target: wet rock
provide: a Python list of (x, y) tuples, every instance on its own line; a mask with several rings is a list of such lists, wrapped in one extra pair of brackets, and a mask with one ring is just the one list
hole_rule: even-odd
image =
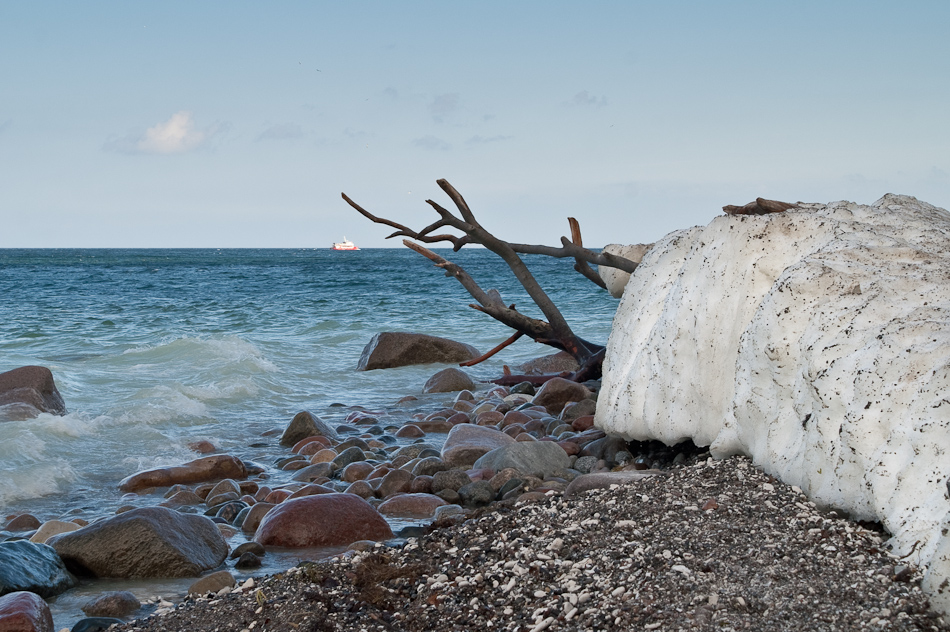
[(288, 426), (283, 433), (279, 442), (281, 446), (292, 447), (300, 441), (313, 436), (324, 436), (334, 440), (338, 440), (338, 436), (335, 430), (320, 418), (307, 411), (301, 411), (295, 415)]
[(495, 410), (487, 410), (477, 414), (474, 422), (478, 425), (487, 426), (497, 426), (503, 420), (504, 416), (503, 414)]
[(481, 355), (475, 348), (469, 345), (443, 338), (421, 334), (397, 332), (382, 332), (375, 335), (363, 350), (356, 369), (361, 371), (390, 368), (418, 364), (441, 363), (457, 363), (475, 359)]
[(101, 594), (97, 597), (81, 606), (81, 610), (89, 617), (111, 617), (115, 618), (124, 617), (138, 610), (141, 606), (139, 599), (132, 593), (128, 591), (109, 591)]
[(20, 591), (29, 591), (44, 597), (50, 597), (60, 593), (76, 585), (77, 581), (67, 570), (63, 562), (53, 548), (45, 544), (39, 544), (23, 540), (0, 542), (0, 595)]
[(42, 524), (40, 520), (31, 514), (20, 514), (11, 519), (7, 524), (5, 529), (12, 532), (32, 531), (39, 528)]
[(368, 502), (353, 494), (335, 493), (295, 499), (283, 503), (267, 514), (258, 529), (254, 539), (264, 546), (301, 547), (346, 545), (358, 540), (366, 539), (379, 541), (391, 538), (393, 534), (385, 519)]
[(34, 593), (25, 591), (19, 591), (10, 593), (0, 597), (0, 632), (54, 632), (53, 621), (49, 607), (43, 599)]
[(258, 568), (262, 565), (262, 560), (260, 556), (247, 550), (246, 552), (242, 553), (238, 560), (235, 564), (235, 568), (242, 570), (248, 570)]
[(329, 448), (329, 442), (325, 443), (318, 440), (323, 437), (313, 437), (303, 440), (304, 444), (299, 449), (295, 447), (292, 451), (302, 456), (311, 456), (321, 451)]
[(362, 461), (366, 458), (362, 448), (353, 446), (345, 449), (331, 462), (335, 469), (342, 469), (354, 462)]
[(287, 499), (288, 500), (306, 496), (310, 496), (319, 494), (334, 493), (334, 490), (325, 485), (319, 484), (308, 484), (293, 492)]
[(319, 450), (312, 455), (309, 462), (313, 464), (322, 463), (331, 463), (339, 454), (333, 449), (325, 448)]
[(393, 496), (379, 505), (378, 510), (381, 514), (392, 517), (415, 518), (430, 518), (434, 516), (437, 508), (449, 503), (434, 495), (426, 493), (409, 493)]
[(252, 542), (245, 542), (235, 548), (231, 554), (229, 559), (236, 559), (245, 553), (249, 552), (261, 557), (265, 555), (266, 552), (263, 546), (256, 542), (250, 541)]
[(445, 369), (436, 373), (428, 379), (423, 388), (423, 393), (441, 393), (461, 391), (468, 391), (475, 388), (475, 383), (473, 379), (463, 371), (454, 367)]
[(88, 617), (80, 620), (71, 628), (70, 632), (103, 632), (107, 630), (113, 625), (121, 625), (125, 623), (122, 619), (111, 617)]
[(161, 506), (170, 507), (175, 507), (197, 505), (203, 502), (200, 496), (189, 490), (181, 490), (168, 497), (167, 499), (160, 503)]
[(276, 504), (265, 502), (261, 502), (251, 507), (241, 525), (242, 532), (249, 535), (256, 533), (261, 522), (268, 512), (274, 508)]
[(56, 387), (52, 374), (48, 368), (39, 366), (26, 366), (0, 373), (0, 421), (14, 421), (34, 418), (43, 413), (58, 415), (65, 415), (67, 411), (62, 397)]
[(395, 436), (399, 438), (417, 438), (425, 436), (425, 432), (417, 425), (413, 424), (406, 424), (397, 431), (396, 430)]
[(413, 476), (411, 472), (401, 469), (397, 469), (389, 472), (385, 475), (376, 490), (377, 497), (386, 498), (394, 494), (406, 492), (408, 491)]
[(132, 510), (111, 518), (89, 525), (78, 531), (55, 536), (48, 541), (70, 569), (80, 574), (98, 577), (134, 578), (145, 577), (193, 577), (222, 563), (229, 551), (226, 542), (211, 520), (203, 516), (184, 514), (162, 507), (147, 507)]
[(357, 480), (365, 480), (375, 467), (371, 464), (364, 461), (359, 461), (357, 462), (351, 463), (344, 468), (340, 477), (342, 481), (349, 483), (355, 482)]
[(302, 468), (296, 471), (290, 480), (301, 482), (310, 482), (322, 478), (329, 478), (338, 468), (333, 462), (329, 463), (316, 463)]
[(509, 392), (511, 394), (522, 394), (532, 396), (536, 394), (536, 389), (534, 385), (529, 381), (525, 381), (518, 384), (512, 387)]
[(550, 413), (555, 415), (560, 413), (568, 401), (579, 402), (591, 396), (591, 391), (581, 384), (562, 378), (554, 378), (547, 381), (538, 391), (533, 400), (533, 404), (542, 406)]
[(555, 443), (548, 441), (536, 441), (534, 442), (518, 442), (498, 448), (482, 456), (475, 462), (474, 467), (491, 469), (497, 472), (506, 468), (513, 468), (521, 472), (538, 476), (542, 478), (560, 469), (571, 466), (569, 457), (562, 447)]
[(577, 361), (569, 354), (563, 351), (533, 359), (526, 362), (519, 367), (520, 372), (528, 375), (553, 374), (576, 371), (579, 367)]
[(618, 452), (624, 451), (628, 450), (627, 442), (623, 439), (619, 437), (605, 437), (588, 443), (580, 451), (580, 456), (594, 456), (609, 462), (616, 462), (616, 456)]
[(408, 492), (411, 493), (432, 493), (432, 476), (422, 475), (412, 479)]
[(30, 537), (30, 541), (36, 543), (45, 543), (51, 537), (60, 533), (71, 532), (79, 529), (81, 525), (71, 522), (55, 520), (50, 520), (42, 524), (34, 535)]
[(246, 478), (248, 474), (245, 465), (239, 458), (229, 455), (214, 455), (197, 459), (179, 466), (157, 468), (136, 473), (122, 480), (118, 485), (121, 492), (134, 492), (153, 487), (169, 487), (176, 484), (190, 484), (227, 478), (238, 479)]
[(605, 489), (615, 484), (620, 485), (630, 484), (651, 476), (666, 475), (666, 473), (656, 470), (633, 470), (629, 471), (596, 473), (582, 475), (573, 480), (566, 488), (563, 495), (566, 499), (592, 489)]
[(199, 441), (188, 442), (187, 447), (192, 451), (201, 454), (209, 454), (215, 452), (217, 449), (215, 445), (209, 441), (205, 440), (197, 440)]
[(454, 427), (449, 433), (444, 444), (441, 455), (444, 462), (450, 467), (469, 467), (482, 456), (494, 449), (513, 443), (515, 439), (500, 431), (492, 428), (470, 424), (461, 424)]
[(217, 593), (225, 587), (232, 588), (236, 585), (236, 581), (233, 575), (227, 570), (222, 570), (202, 577), (191, 585), (188, 590), (188, 595), (202, 596), (211, 593)]

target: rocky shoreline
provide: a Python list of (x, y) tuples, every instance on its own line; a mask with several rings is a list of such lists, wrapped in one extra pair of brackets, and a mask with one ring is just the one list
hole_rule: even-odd
[[(385, 414), (356, 409), (335, 427), (304, 411), (282, 432), (274, 465), (291, 479), (276, 485), (263, 468), (228, 455), (209, 455), (184, 466), (139, 472), (119, 484), (139, 501), (81, 530), (81, 520), (40, 522), (31, 516), (14, 516), (3, 528), (12, 535), (0, 548), (28, 538), (61, 556), (69, 571), (108, 577), (167, 576), (172, 557), (178, 577), (206, 576), (191, 584), (187, 597), (168, 595), (143, 604), (126, 591), (109, 591), (83, 608), (90, 618), (79, 621), (72, 630), (90, 632), (131, 617), (143, 617), (117, 627), (129, 630), (464, 630), (480, 625), (503, 630), (709, 629), (950, 629), (929, 607), (915, 570), (888, 555), (883, 533), (819, 510), (798, 491), (768, 477), (740, 457), (717, 462), (691, 444), (671, 448), (658, 443), (629, 443), (592, 427), (597, 385), (554, 380), (537, 390), (529, 384), (480, 390), (463, 372), (449, 368), (430, 379), (425, 391), (455, 394), (450, 405), (397, 426), (385, 424)], [(297, 564), (287, 572), (241, 580), (288, 546), (335, 556)], [(179, 518), (217, 527), (176, 544)], [(134, 522), (134, 542), (122, 550), (114, 525)], [(78, 543), (98, 530), (104, 540)], [(413, 524), (393, 533), (389, 524)]]

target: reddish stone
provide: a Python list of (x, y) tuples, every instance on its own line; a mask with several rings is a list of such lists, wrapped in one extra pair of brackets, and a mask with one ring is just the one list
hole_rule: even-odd
[(259, 489), (259, 484), (254, 481), (241, 481), (239, 483), (240, 493), (254, 495)]
[(471, 424), (471, 418), (467, 413), (459, 412), (453, 415), (447, 419), (448, 423), (452, 424), (453, 426), (461, 424)]
[(268, 496), (264, 498), (263, 502), (268, 503), (275, 504), (279, 504), (281, 503), (291, 496), (292, 492), (285, 489), (278, 489), (271, 492)]
[(704, 511), (717, 509), (719, 505), (716, 498), (709, 498), (702, 506), (702, 510)]
[(579, 417), (572, 422), (571, 425), (573, 429), (578, 432), (583, 432), (592, 428), (594, 423), (594, 419), (593, 415), (588, 415), (586, 416)]
[(414, 422), (414, 425), (419, 428), (425, 433), (448, 433), (454, 425), (445, 420), (431, 420), (427, 421), (421, 420)]
[(515, 437), (515, 440), (519, 442), (534, 442), (538, 440), (534, 437), (526, 432), (523, 432)]
[(53, 620), (49, 607), (43, 599), (34, 593), (25, 591), (16, 591), (0, 597), (0, 632), (53, 632), (54, 628)]
[(565, 440), (556, 443), (563, 448), (568, 456), (571, 456), (579, 453), (580, 447), (575, 442)]
[(287, 499), (288, 500), (311, 495), (331, 493), (335, 493), (335, 490), (320, 484), (308, 484), (292, 493)]
[(263, 486), (254, 494), (254, 498), (259, 502), (263, 501), (273, 490), (267, 486)]
[(354, 481), (346, 490), (346, 493), (353, 494), (365, 499), (371, 498), (375, 496), (375, 489), (365, 480)]
[(530, 421), (532, 417), (520, 411), (510, 411), (505, 413), (501, 422), (503, 428), (504, 428), (513, 424), (524, 424)]
[(332, 462), (339, 455), (335, 450), (328, 448), (324, 448), (313, 454), (310, 459), (310, 463), (314, 464), (326, 462)]
[(394, 517), (413, 518), (429, 518), (434, 517), (437, 507), (449, 504), (437, 496), (426, 493), (411, 493), (394, 496), (379, 505), (378, 509), (381, 514)]
[(348, 545), (359, 540), (385, 540), (393, 537), (392, 531), (384, 518), (368, 502), (353, 494), (333, 493), (293, 499), (280, 505), (269, 512), (258, 527), (254, 540), (265, 546), (294, 547), (306, 547)]
[(406, 424), (399, 429), (395, 434), (396, 437), (401, 438), (418, 438), (424, 436), (425, 432), (418, 426), (414, 424)]
[(5, 528), (7, 530), (15, 532), (24, 531), (30, 531), (39, 528), (42, 523), (34, 516), (28, 513), (18, 515), (12, 518)]
[(418, 475), (411, 481), (410, 486), (409, 493), (431, 493), (432, 489), (432, 476), (426, 475)]
[(393, 468), (387, 465), (380, 465), (367, 475), (366, 479), (380, 479), (393, 469)]
[(496, 426), (503, 420), (504, 416), (501, 412), (491, 410), (480, 412), (476, 417), (476, 424), (484, 426)]
[(57, 389), (51, 372), (48, 368), (39, 366), (24, 366), (0, 374), (0, 406), (5, 407), (3, 421), (31, 419), (43, 412), (61, 416), (67, 413), (63, 399)]
[[(292, 452), (298, 454), (311, 454), (320, 449), (332, 446), (332, 441), (327, 437), (320, 435), (312, 435), (312, 436), (302, 439), (293, 446)], [(309, 445), (308, 452), (303, 452), (304, 448), (307, 448)]]
[(544, 383), (533, 398), (533, 403), (544, 407), (551, 414), (559, 414), (567, 402), (572, 401), (577, 402), (587, 398), (591, 395), (591, 391), (581, 384), (562, 378), (554, 378)]
[(455, 426), (448, 435), (442, 449), (441, 457), (448, 467), (464, 467), (471, 466), (481, 456), (494, 449), (514, 442), (513, 438), (496, 429), (470, 424), (461, 424)]
[(391, 471), (385, 475), (377, 488), (377, 495), (382, 498), (386, 498), (395, 494), (409, 491), (410, 486), (413, 476), (408, 470), (396, 469)]
[(240, 500), (249, 506), (251, 506), (257, 503), (257, 500), (252, 495), (246, 494), (241, 496)]
[(200, 454), (210, 454), (218, 449), (209, 441), (205, 440), (200, 440), (187, 444), (188, 449)]
[(365, 480), (374, 469), (373, 465), (364, 461), (357, 462), (351, 463), (344, 468), (341, 475), (341, 480), (348, 483), (351, 483), (358, 480)]
[(176, 484), (188, 484), (228, 478), (239, 479), (247, 478), (247, 470), (244, 464), (239, 458), (229, 455), (216, 455), (197, 459), (179, 466), (157, 468), (137, 473), (122, 480), (119, 484), (119, 490), (123, 492), (133, 492), (152, 487), (170, 487)]
[(508, 435), (512, 437), (516, 437), (521, 433), (525, 432), (525, 428), (522, 424), (518, 423), (504, 427), (503, 432)]

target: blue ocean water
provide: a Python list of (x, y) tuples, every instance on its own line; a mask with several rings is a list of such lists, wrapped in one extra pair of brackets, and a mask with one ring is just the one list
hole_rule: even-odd
[[(409, 249), (374, 249), (351, 252), (305, 249), (176, 250), (0, 249), (0, 371), (33, 364), (50, 367), (70, 413), (64, 417), (45, 415), (33, 420), (0, 422), (0, 511), (4, 516), (29, 510), (43, 520), (78, 515), (88, 518), (110, 513), (125, 501), (115, 488), (118, 480), (141, 469), (194, 459), (186, 444), (203, 438), (240, 457), (270, 464), (273, 453), (250, 448), (267, 430), (282, 429), (297, 411), (308, 409), (332, 422), (340, 422), (350, 409), (330, 404), (385, 409), (406, 394), (420, 395), (425, 380), (442, 366), (427, 366), (360, 372), (355, 370), (362, 348), (378, 331), (412, 331), (454, 338), (486, 351), (509, 336), (510, 330), (467, 306), (472, 300), (461, 286)], [(526, 256), (529, 266), (580, 336), (605, 343), (617, 301), (572, 270), (572, 261)], [(499, 288), (505, 301), (534, 316), (541, 317), (503, 262), (486, 250), (470, 249), (443, 255), (462, 266), (485, 288)], [(467, 369), (477, 378), (498, 377), (503, 363), (513, 365), (554, 350), (523, 339), (486, 363)], [(421, 397), (418, 410), (433, 409), (435, 396)], [(413, 409), (401, 412), (407, 420)]]

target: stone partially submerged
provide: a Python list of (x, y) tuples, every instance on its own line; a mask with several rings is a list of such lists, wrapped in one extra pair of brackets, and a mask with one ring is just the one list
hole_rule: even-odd
[(950, 463), (950, 213), (907, 196), (888, 195), (870, 206), (845, 202), (800, 205), (795, 209), (766, 216), (721, 216), (706, 225), (672, 233), (655, 244), (627, 283), (609, 340), (595, 423), (606, 432), (637, 440), (659, 439), (671, 445), (689, 438), (719, 458), (738, 453), (748, 454), (767, 472), (804, 490), (814, 501), (844, 510), (857, 519), (880, 520), (892, 535), (894, 553), (927, 569), (924, 585), (937, 609), (950, 612), (950, 507), (947, 484)]
[(56, 386), (51, 372), (48, 368), (40, 366), (26, 366), (0, 373), (0, 421), (14, 421), (34, 418), (43, 412), (61, 416), (67, 413), (64, 401)]

